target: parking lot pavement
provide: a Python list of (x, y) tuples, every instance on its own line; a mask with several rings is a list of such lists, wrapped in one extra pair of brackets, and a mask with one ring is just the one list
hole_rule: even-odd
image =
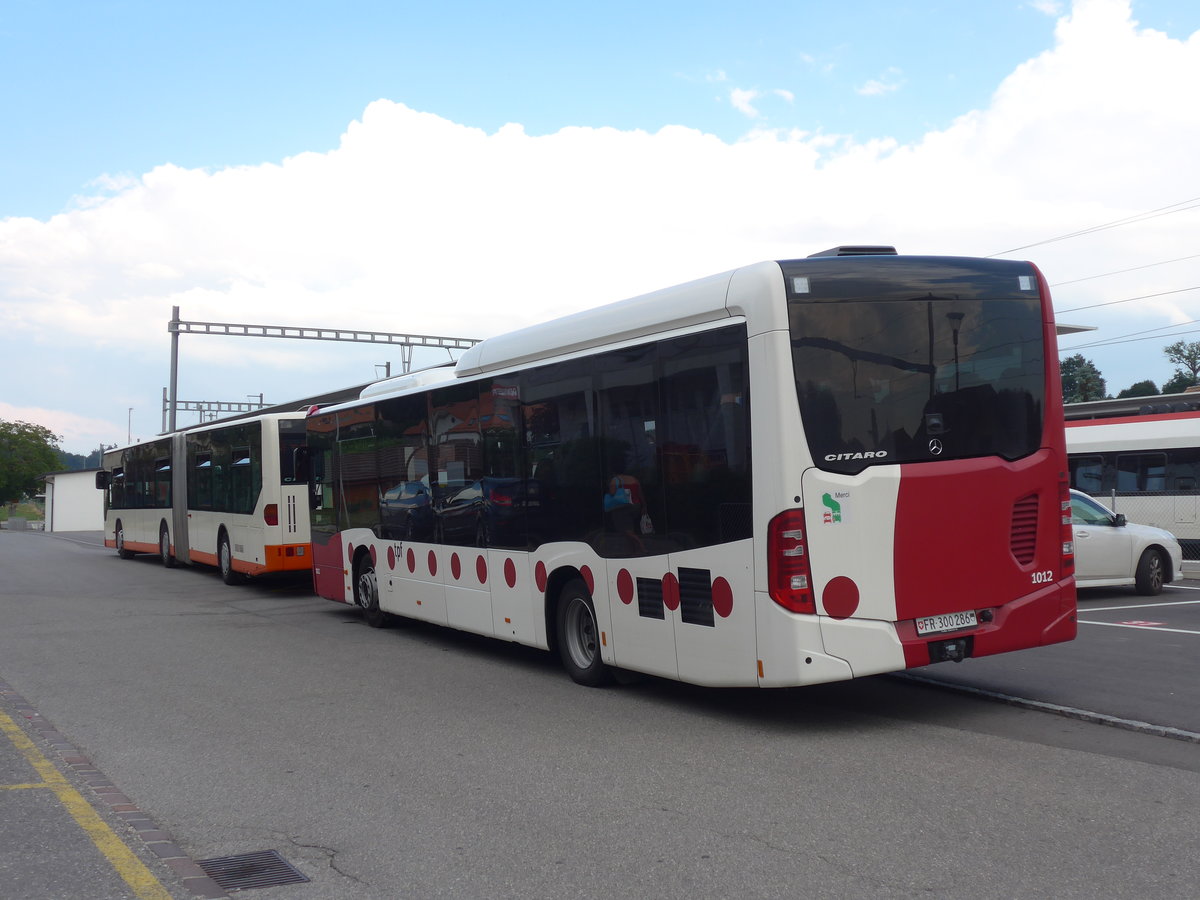
[[(0, 898), (87, 898), (91, 900), (170, 900), (198, 897), (226, 897), (225, 893), (110, 782), (19, 695), (0, 680), (0, 854)], [(146, 847), (162, 860), (141, 859), (134, 847)]]
[(1194, 569), (1185, 569), (1185, 579), (1169, 585), (1157, 596), (1141, 596), (1126, 588), (1092, 588), (1079, 591), (1079, 636), (1072, 642), (965, 661), (961, 666), (945, 663), (913, 670), (916, 678), (1061, 707), (1066, 714), (1094, 714), (1119, 726), (1200, 742), (1200, 693), (1192, 689), (1200, 680), (1200, 579), (1200, 564)]

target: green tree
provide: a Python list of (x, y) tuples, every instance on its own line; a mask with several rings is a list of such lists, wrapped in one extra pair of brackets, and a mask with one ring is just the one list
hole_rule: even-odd
[(1145, 380), (1136, 383), (1118, 393), (1116, 398), (1133, 398), (1149, 396), (1155, 396), (1159, 394), (1158, 388), (1152, 380)]
[(21, 421), (11, 422), (0, 420), (0, 502), (18, 502), (26, 495), (36, 493), (40, 485), (40, 476), (59, 468), (58, 443), (63, 439), (45, 427)]
[(1106, 397), (1106, 383), (1097, 367), (1080, 353), (1061, 360), (1060, 367), (1064, 403), (1072, 403), (1103, 399)]
[(1169, 362), (1176, 366), (1174, 377), (1163, 386), (1163, 393), (1177, 393), (1200, 382), (1200, 341), (1186, 341), (1180, 340), (1164, 347), (1163, 351)]
[(1171, 379), (1163, 384), (1162, 389), (1162, 394), (1170, 394), (1181, 393), (1200, 382), (1197, 378), (1188, 374), (1187, 372), (1177, 371)]

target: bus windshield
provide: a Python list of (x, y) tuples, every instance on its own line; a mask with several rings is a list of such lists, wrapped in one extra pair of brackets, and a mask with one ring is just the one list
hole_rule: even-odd
[(1044, 349), (1041, 300), (1035, 270), (1024, 262), (909, 257), (872, 260), (869, 270), (844, 259), (810, 259), (784, 263), (795, 382), (806, 435), (817, 466), (832, 472), (855, 474), (867, 466), (994, 455), (1011, 460), (1028, 455), (1040, 447), (1044, 401)]

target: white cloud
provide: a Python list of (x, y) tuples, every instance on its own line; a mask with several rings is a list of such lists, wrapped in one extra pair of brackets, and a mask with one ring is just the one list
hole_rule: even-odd
[(97, 449), (101, 443), (115, 443), (114, 435), (117, 430), (122, 430), (121, 439), (127, 438), (129, 426), (128, 415), (123, 426), (117, 426), (114, 422), (90, 417), (58, 409), (17, 406), (0, 400), (0, 420), (28, 422), (44, 426), (63, 439), (62, 448), (74, 452), (86, 452), (82, 450), (76, 451), (74, 447), (87, 448), (87, 452)]
[[(124, 439), (128, 406), (145, 434), (156, 430), (168, 358), (167, 320), (177, 304), (184, 319), (351, 328), (479, 337), (760, 259), (802, 255), (841, 242), (895, 243), (902, 252), (988, 254), (1175, 202), (1200, 192), (1188, 182), (1200, 140), (1200, 109), (1190, 95), (1200, 79), (1200, 35), (1185, 42), (1135, 27), (1122, 0), (1079, 0), (1057, 26), (1055, 47), (1018, 67), (998, 87), (990, 104), (911, 144), (757, 128), (733, 144), (683, 126), (647, 132), (575, 127), (536, 137), (514, 123), (491, 134), (386, 100), (372, 103), (329, 153), (303, 153), (274, 164), (203, 171), (163, 165), (132, 181), (105, 183), (101, 195), (45, 222), (21, 218), (0, 220), (0, 350), (8, 365), (2, 397), (15, 408), (41, 410), (41, 423), (67, 434), (70, 414), (85, 420), (72, 451)], [(237, 400), (263, 389), (276, 402), (372, 378), (375, 364), (399, 355), (389, 348), (192, 337), (183, 338), (180, 394), (186, 399)], [(1196, 211), (1021, 252), (1041, 264), (1052, 282), (1194, 253)], [(1200, 283), (1174, 266), (1070, 285), (1057, 296), (1060, 309)], [(1065, 320), (1102, 325), (1100, 336), (1200, 317), (1200, 297), (1183, 294), (1152, 307), (1135, 304), (1066, 315)], [(1171, 373), (1165, 361), (1119, 376), (1098, 352), (1095, 358), (1115, 389), (1147, 376), (1162, 381)], [(762, 92), (734, 90), (729, 101), (756, 121)], [(1145, 358), (1158, 355), (1154, 342), (1119, 349)]]
[(1062, 14), (1063, 8), (1063, 4), (1057, 0), (1031, 0), (1026, 5), (1047, 16), (1056, 17)]
[(730, 90), (730, 101), (733, 107), (749, 118), (758, 118), (760, 114), (759, 110), (753, 106), (753, 102), (761, 95), (759, 91), (752, 89), (739, 89), (735, 88)]
[(794, 101), (794, 93), (785, 89), (776, 89), (771, 92), (776, 96), (781, 98), (791, 105)]
[(868, 81), (856, 91), (859, 95), (868, 96), (882, 96), (896, 91), (903, 85), (902, 72), (898, 68), (890, 67), (877, 79), (873, 79)]

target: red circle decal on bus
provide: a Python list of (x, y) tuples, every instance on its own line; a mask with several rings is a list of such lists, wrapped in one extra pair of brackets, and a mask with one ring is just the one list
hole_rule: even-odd
[(431, 550), (428, 553), (427, 560), (428, 568), (431, 576), (436, 576), (437, 572), (437, 557), (435, 551)]
[(622, 602), (627, 605), (632, 603), (634, 596), (634, 581), (631, 575), (627, 569), (622, 568), (618, 574), (617, 583), (617, 588), (619, 597)]
[(827, 614), (836, 619), (845, 619), (850, 617), (858, 608), (860, 597), (858, 587), (849, 577), (839, 576), (828, 582), (822, 593), (822, 602)]
[(378, 565), (377, 558), (377, 551), (375, 546), (371, 546), (369, 550), (373, 568)]
[(488, 573), (486, 560), (484, 556), (481, 555), (477, 557), (476, 568), (477, 577), (481, 585), (482, 584), (486, 584)]
[(393, 570), (395, 568), (395, 564), (396, 560), (394, 548), (389, 546), (387, 555), (388, 561), (389, 570)]
[(589, 593), (594, 595), (594, 578), (593, 574), (588, 566), (585, 565), (581, 567), (580, 573), (584, 581)]
[(415, 554), (413, 550), (409, 548), (406, 555), (406, 561), (407, 567), (410, 573), (415, 573)]
[(680, 596), (678, 578), (672, 573), (668, 573), (662, 578), (663, 598), (663, 602), (671, 611), (675, 611), (680, 606)]
[(535, 581), (538, 591), (544, 593), (548, 583), (546, 567), (543, 561), (538, 561), (535, 568)]
[(728, 618), (732, 611), (734, 599), (732, 589), (727, 580), (722, 577), (718, 577), (712, 583), (712, 599), (714, 611), (722, 618)]
[(461, 565), (459, 556), (457, 553), (453, 553), (451, 557), (451, 573), (455, 581), (459, 580), (461, 573)]
[(351, 543), (347, 543), (346, 558), (352, 560), (354, 553), (354, 545)]
[(504, 574), (505, 580), (510, 588), (515, 588), (517, 576), (515, 565), (512, 558), (505, 559), (504, 570)]

